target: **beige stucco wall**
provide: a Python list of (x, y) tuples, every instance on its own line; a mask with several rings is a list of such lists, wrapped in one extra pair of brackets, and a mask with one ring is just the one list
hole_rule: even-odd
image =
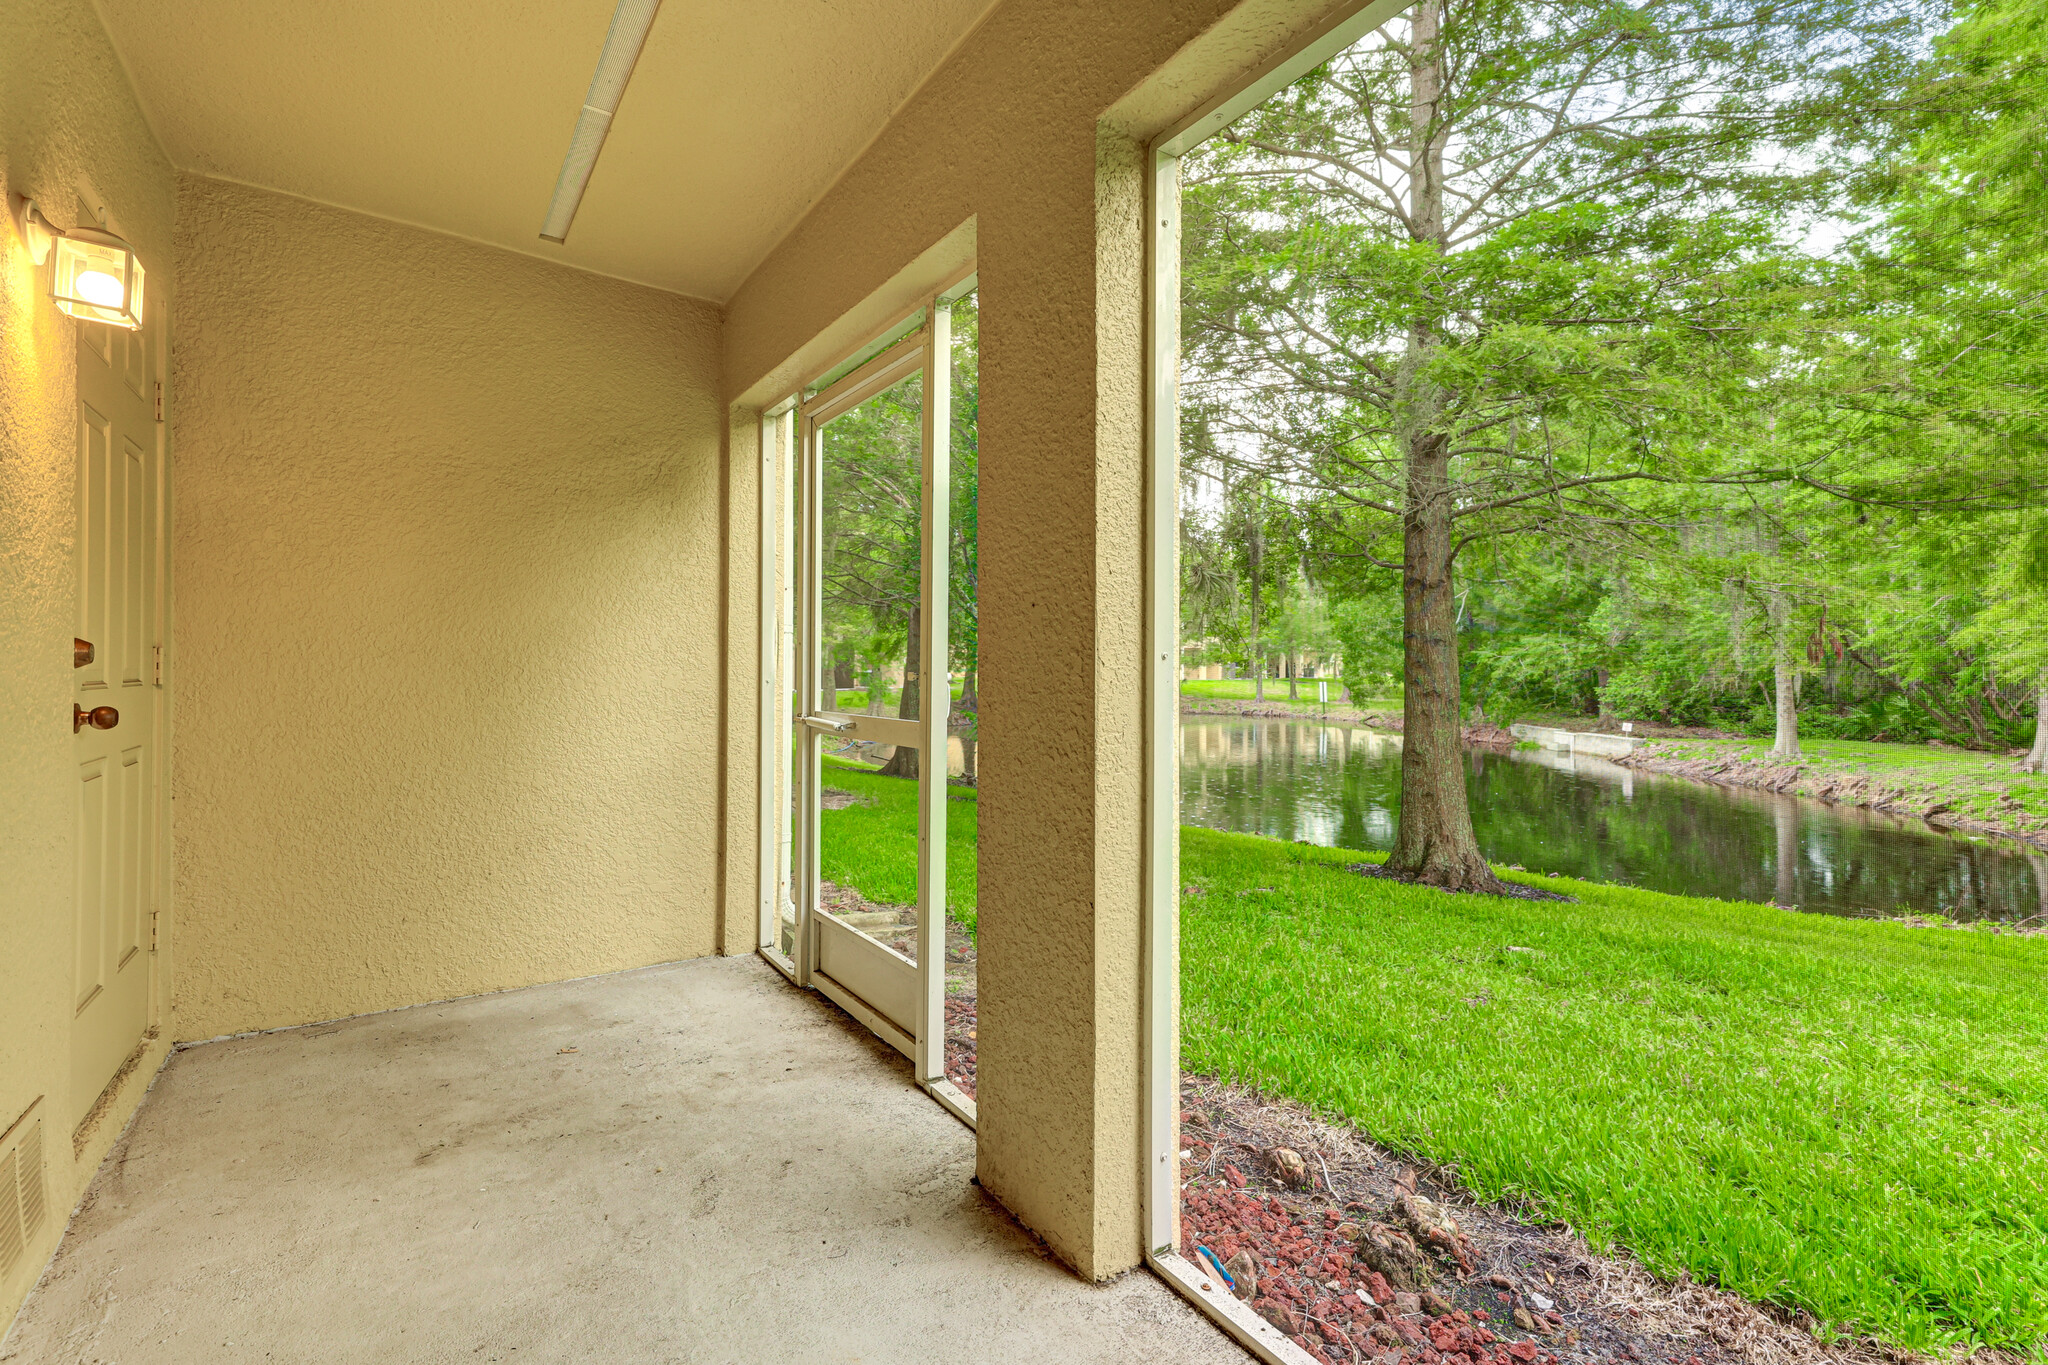
[[(752, 407), (777, 398), (820, 357), (815, 341), (906, 300), (885, 298), (912, 262), (963, 224), (973, 223), (980, 274), (981, 791), (979, 921), (979, 1178), (1081, 1273), (1100, 1278), (1131, 1267), (1141, 1257), (1141, 910), (1142, 730), (1144, 142), (1296, 46), (1334, 7), (1314, 0), (1138, 0), (1112, 5), (1012, 0), (996, 8), (728, 304), (725, 370), (734, 413), (735, 481), (752, 467), (738, 457)], [(743, 627), (753, 606), (736, 574), (733, 619)]]
[(173, 552), (179, 585), (175, 875), (181, 907), (177, 1032), (187, 1038), (289, 1024), (712, 952), (717, 938), (721, 570), (717, 311), (698, 302), (349, 212), (202, 177), (178, 180), (177, 266), (183, 289), (175, 336), (179, 505)]
[[(48, 267), (36, 268), (10, 222), (0, 226), (0, 1130), (35, 1102), (43, 1122), (50, 1216), (14, 1273), (0, 1280), (1, 1330), (55, 1246), (67, 1212), (139, 1099), (167, 1043), (146, 1050), (74, 1152), (72, 1127), (96, 1098), (69, 1093), (74, 872), (71, 638), (74, 632), (76, 499), (75, 324), (47, 299)], [(78, 176), (90, 176), (149, 270), (148, 308), (171, 307), (172, 177), (88, 0), (0, 0), (0, 180), (9, 194), (35, 197), (61, 227), (79, 221)]]

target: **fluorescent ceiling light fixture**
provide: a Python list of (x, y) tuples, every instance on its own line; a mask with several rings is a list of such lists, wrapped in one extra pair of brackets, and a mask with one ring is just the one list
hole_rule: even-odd
[(545, 240), (563, 244), (576, 214), (609, 129), (662, 0), (619, 0), (587, 95), (579, 115), (540, 236)]

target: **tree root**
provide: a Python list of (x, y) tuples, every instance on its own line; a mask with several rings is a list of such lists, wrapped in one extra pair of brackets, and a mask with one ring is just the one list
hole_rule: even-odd
[(1521, 899), (1575, 902), (1577, 898), (1563, 893), (1503, 880), (1488, 871), (1483, 882), (1475, 877), (1461, 878), (1467, 884), (1450, 884), (1451, 879), (1433, 880), (1428, 872), (1413, 874), (1391, 868), (1385, 864), (1360, 862), (1346, 865), (1345, 870), (1360, 875), (1459, 894), (1479, 894)]

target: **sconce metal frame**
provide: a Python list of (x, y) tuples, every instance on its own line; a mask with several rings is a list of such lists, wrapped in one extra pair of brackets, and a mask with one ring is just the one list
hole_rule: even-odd
[[(44, 265), (55, 248), (57, 261), (51, 277), (50, 294), (59, 309), (70, 316), (132, 330), (140, 328), (144, 296), (145, 271), (133, 247), (122, 238), (95, 227), (57, 228), (31, 199), (21, 199), (14, 214), (19, 232), (36, 266)], [(119, 286), (118, 298), (104, 287), (94, 291), (84, 284), (88, 276), (99, 276)]]

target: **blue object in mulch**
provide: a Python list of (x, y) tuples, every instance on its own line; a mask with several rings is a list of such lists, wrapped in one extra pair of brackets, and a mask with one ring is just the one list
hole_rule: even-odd
[(1236, 1289), (1236, 1283), (1216, 1254), (1207, 1247), (1199, 1244), (1197, 1248), (1200, 1255), (1208, 1261), (1217, 1273), (1232, 1289)]

